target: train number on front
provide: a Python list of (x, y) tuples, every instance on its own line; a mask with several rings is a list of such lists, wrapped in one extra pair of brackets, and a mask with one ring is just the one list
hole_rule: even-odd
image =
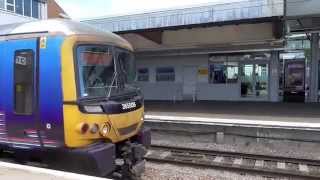
[(122, 104), (122, 109), (125, 110), (129, 109), (136, 108), (136, 102), (132, 102), (128, 103)]

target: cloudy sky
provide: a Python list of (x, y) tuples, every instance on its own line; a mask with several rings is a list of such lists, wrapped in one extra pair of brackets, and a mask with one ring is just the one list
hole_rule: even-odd
[(142, 11), (160, 9), (170, 8), (174, 7), (185, 6), (196, 4), (215, 3), (219, 3), (235, 1), (244, 1), (242, 0), (56, 0), (63, 9), (68, 13), (71, 18), (78, 19), (83, 19), (95, 17), (112, 15), (121, 14), (125, 14)]

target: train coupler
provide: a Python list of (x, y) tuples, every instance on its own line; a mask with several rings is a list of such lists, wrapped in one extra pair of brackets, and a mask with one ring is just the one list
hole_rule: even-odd
[(145, 167), (145, 162), (144, 157), (147, 152), (147, 150), (142, 144), (134, 143), (128, 141), (123, 144), (124, 145), (120, 148), (120, 152), (121, 158), (116, 159), (115, 163), (120, 171), (117, 171), (121, 174), (122, 178), (120, 179), (137, 179), (141, 176), (144, 171)]

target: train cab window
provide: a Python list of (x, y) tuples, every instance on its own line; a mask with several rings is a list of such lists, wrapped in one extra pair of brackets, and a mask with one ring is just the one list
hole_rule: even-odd
[(147, 68), (139, 68), (138, 71), (138, 81), (142, 81), (145, 82), (149, 81), (149, 69)]
[(115, 86), (116, 82), (115, 69), (114, 58), (111, 47), (100, 45), (82, 45), (77, 47), (77, 61), (78, 67), (79, 81), (80, 91), (81, 97), (100, 97), (108, 95), (110, 90)]
[(116, 48), (117, 60), (119, 63), (119, 70), (118, 75), (122, 75), (120, 77), (122, 81), (126, 84), (131, 84), (135, 82), (136, 78), (136, 69), (135, 64), (134, 57), (133, 53), (129, 52), (129, 51), (118, 48)]
[(161, 67), (156, 69), (156, 81), (161, 82), (166, 82), (164, 81), (170, 82), (174, 82), (175, 80), (175, 69), (172, 67)]
[(33, 103), (34, 81), (34, 52), (31, 50), (21, 50), (15, 52), (14, 67), (14, 107), (15, 113), (20, 114), (32, 114), (33, 112)]

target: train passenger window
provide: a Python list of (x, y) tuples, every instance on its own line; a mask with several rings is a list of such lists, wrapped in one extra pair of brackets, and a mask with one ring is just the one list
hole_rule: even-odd
[(33, 110), (33, 103), (34, 81), (34, 52), (31, 50), (21, 50), (15, 52), (14, 67), (14, 107), (15, 113), (20, 114), (32, 114)]
[(162, 68), (157, 68), (156, 71), (156, 81), (160, 82), (163, 81), (169, 81), (174, 82), (175, 80), (175, 69), (172, 67), (160, 67)]
[(142, 81), (146, 82), (149, 81), (149, 69), (147, 68), (139, 68), (138, 71), (138, 81)]

